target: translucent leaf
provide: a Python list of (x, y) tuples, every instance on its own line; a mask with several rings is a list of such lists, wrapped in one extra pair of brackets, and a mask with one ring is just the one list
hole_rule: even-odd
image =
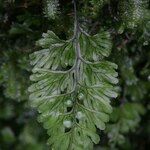
[(44, 49), (30, 55), (31, 61), (31, 65), (33, 65), (33, 73), (29, 79), (35, 82), (27, 89), (30, 93), (30, 101), (32, 106), (37, 108), (39, 113), (38, 121), (43, 123), (44, 128), (48, 130), (47, 132), (50, 137), (48, 141), (52, 148), (59, 150), (61, 145), (62, 150), (70, 149), (75, 150), (91, 150), (93, 146), (92, 141), (96, 144), (99, 142), (100, 138), (96, 131), (96, 127), (103, 131), (105, 128), (105, 123), (109, 121), (109, 115), (112, 111), (112, 108), (110, 104), (110, 98), (116, 98), (117, 94), (114, 89), (113, 84), (119, 83), (117, 77), (118, 75), (115, 69), (117, 69), (117, 65), (111, 62), (102, 60), (109, 55), (112, 45), (109, 33), (105, 31), (101, 31), (99, 34), (92, 36), (81, 33), (77, 45), (79, 53), (78, 58), (77, 55), (75, 41), (76, 40), (72, 39), (66, 41), (62, 40), (51, 31), (43, 34), (41, 39), (36, 43)]

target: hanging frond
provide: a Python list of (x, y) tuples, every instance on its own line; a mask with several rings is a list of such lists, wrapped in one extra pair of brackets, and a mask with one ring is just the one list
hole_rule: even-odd
[(30, 79), (35, 82), (29, 88), (31, 102), (32, 106), (37, 108), (40, 114), (38, 120), (44, 124), (44, 126), (48, 131), (50, 138), (47, 142), (56, 150), (68, 150), (86, 149), (84, 150), (92, 149), (92, 142), (97, 143), (100, 141), (99, 137), (96, 133), (96, 127), (101, 130), (105, 130), (105, 124), (109, 119), (109, 115), (112, 111), (112, 108), (110, 104), (110, 98), (116, 98), (117, 94), (113, 86), (112, 85), (118, 82), (116, 70), (117, 69), (117, 65), (111, 62), (102, 60), (109, 55), (112, 46), (109, 33), (104, 31), (99, 34), (92, 36), (82, 33), (79, 34), (78, 43), (75, 38), (65, 41), (58, 38), (52, 31), (48, 31), (47, 33), (43, 34), (43, 38), (36, 43), (44, 49), (31, 54), (31, 64), (34, 66), (33, 71), (33, 75), (31, 75)]
[(53, 19), (57, 16), (56, 15), (58, 12), (59, 0), (45, 0), (44, 3), (44, 12), (45, 16), (49, 19)]

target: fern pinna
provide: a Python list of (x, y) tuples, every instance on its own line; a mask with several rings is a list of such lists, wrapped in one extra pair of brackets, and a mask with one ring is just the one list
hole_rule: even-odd
[(110, 98), (115, 98), (117, 94), (113, 85), (118, 82), (116, 68), (117, 70), (117, 65), (103, 59), (109, 55), (112, 46), (109, 33), (106, 31), (102, 31), (98, 34), (91, 36), (89, 35), (81, 29), (77, 18), (76, 7), (76, 3), (74, 0), (75, 16), (75, 21), (74, 34), (72, 38), (68, 40), (62, 40), (51, 31), (44, 33), (42, 38), (36, 43), (43, 49), (32, 54), (31, 55), (31, 63), (33, 66), (33, 73), (30, 78), (34, 83), (29, 88), (31, 102), (33, 107), (37, 107), (39, 114), (38, 120), (44, 124), (44, 128), (46, 128), (50, 137), (48, 142), (54, 150), (89, 150), (93, 148), (93, 143), (98, 143), (100, 139), (96, 133), (96, 129), (105, 130), (105, 124), (109, 119), (109, 115), (112, 111), (112, 108), (110, 104)]

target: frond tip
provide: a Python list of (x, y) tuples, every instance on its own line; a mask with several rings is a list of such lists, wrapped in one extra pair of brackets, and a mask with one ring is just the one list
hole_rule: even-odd
[[(41, 122), (43, 122), (44, 126), (48, 131), (49, 137), (48, 143), (56, 150), (91, 150), (93, 143), (98, 143), (100, 139), (96, 132), (96, 127), (103, 131), (105, 128), (105, 124), (109, 119), (109, 115), (112, 111), (112, 108), (110, 104), (110, 98), (116, 98), (117, 94), (112, 85), (118, 82), (116, 68), (117, 70), (117, 65), (108, 61), (102, 60), (109, 55), (112, 44), (111, 43), (109, 33), (104, 31), (99, 34), (92, 36), (81, 33), (79, 34), (78, 49), (80, 54), (76, 57), (76, 51), (75, 40), (73, 39), (66, 41), (59, 39), (53, 32), (49, 31), (43, 35), (43, 38), (36, 43), (44, 49), (31, 54), (31, 64), (34, 66), (33, 73), (30, 78), (34, 83), (29, 88), (31, 104), (38, 109), (40, 115), (37, 119)], [(78, 80), (76, 80), (76, 76), (78, 76)]]

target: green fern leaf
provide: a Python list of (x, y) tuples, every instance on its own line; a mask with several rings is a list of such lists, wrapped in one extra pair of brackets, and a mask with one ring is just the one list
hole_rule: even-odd
[(104, 31), (99, 34), (92, 36), (79, 32), (78, 42), (75, 38), (65, 41), (60, 39), (51, 31), (46, 32), (48, 33), (43, 34), (43, 38), (36, 43), (44, 49), (31, 54), (31, 63), (33, 66), (33, 74), (30, 78), (34, 83), (29, 88), (31, 102), (32, 106), (37, 108), (40, 114), (38, 120), (44, 124), (44, 128), (46, 128), (50, 137), (48, 143), (55, 149), (63, 150), (92, 149), (93, 141), (96, 145), (100, 139), (96, 132), (96, 127), (103, 131), (105, 128), (105, 124), (109, 119), (109, 115), (112, 111), (112, 108), (110, 104), (110, 98), (115, 98), (117, 94), (112, 85), (118, 82), (117, 78), (118, 73), (114, 70), (117, 69), (117, 65), (111, 62), (102, 60), (109, 55), (112, 46), (109, 33)]

